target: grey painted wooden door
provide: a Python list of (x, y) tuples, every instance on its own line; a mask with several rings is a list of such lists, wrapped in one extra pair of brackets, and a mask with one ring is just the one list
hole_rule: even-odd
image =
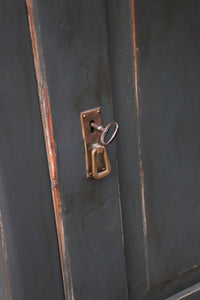
[[(112, 74), (112, 86), (115, 118), (120, 122), (120, 132), (117, 141), (123, 221), (125, 236), (125, 248), (129, 295), (130, 299), (178, 299), (200, 299), (200, 237), (200, 162), (199, 158), (200, 148), (199, 130), (200, 126), (200, 71), (200, 41), (199, 37), (200, 27), (200, 1), (194, 1), (136, 0), (134, 1), (108, 1), (107, 6), (110, 59)], [(132, 10), (132, 19), (129, 17)]]
[[(199, 184), (200, 172), (199, 155), (200, 103), (199, 99), (200, 65), (200, 2), (195, 0), (150, 0), (84, 0), (42, 0), (9, 0), (0, 2), (0, 142), (0, 299), (26, 300), (55, 299), (95, 300), (156, 299), (200, 299), (200, 227)], [(107, 148), (112, 167), (112, 174), (101, 180), (87, 180), (85, 170), (85, 160), (79, 112), (101, 106), (105, 125), (113, 119), (118, 121), (120, 129), (116, 142)]]
[(0, 3), (1, 73), (0, 108), (1, 116), (1, 156), (1, 189), (0, 242), (1, 264), (0, 299), (16, 299), (20, 300), (35, 299), (69, 299), (128, 299), (120, 208), (116, 153), (116, 144), (111, 145), (108, 150), (112, 167), (112, 174), (107, 178), (95, 181), (86, 179), (84, 147), (80, 121), (80, 111), (102, 106), (103, 121), (109, 123), (113, 118), (111, 88), (108, 55), (105, 6), (103, 1), (90, 0), (84, 1), (51, 0), (39, 1), (35, 0), (17, 1), (8, 0)]

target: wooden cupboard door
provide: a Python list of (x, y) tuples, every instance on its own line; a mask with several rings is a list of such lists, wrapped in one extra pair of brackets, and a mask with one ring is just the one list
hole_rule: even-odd
[(111, 87), (107, 43), (106, 19), (105, 2), (96, 0), (76, 1), (63, 0), (59, 1), (48, 0), (40, 1), (26, 0), (35, 68), (48, 160), (58, 237), (65, 295), (66, 299), (127, 299), (127, 285), (123, 241), (123, 232), (121, 223), (118, 179), (115, 142), (107, 148), (113, 170), (109, 176), (101, 180), (87, 179), (80, 116), (80, 112), (101, 106), (104, 125), (113, 120)]
[[(128, 299), (199, 299), (199, 248), (199, 145), (199, 54), (200, 6), (197, 1), (136, 0), (80, 1), (26, 0), (26, 5), (21, 1), (1, 3), (1, 100), (1, 147), (0, 252), (0, 297), (4, 299)], [(112, 167), (112, 174), (101, 180), (90, 180), (86, 178), (84, 149), (79, 112), (98, 107), (102, 108), (104, 125), (116, 118), (121, 127), (117, 141), (107, 148)], [(124, 228), (125, 257), (123, 243)]]
[(111, 61), (112, 87), (114, 103), (114, 113), (121, 126), (117, 144), (119, 167), (123, 222), (125, 235), (125, 248), (129, 295), (130, 299), (200, 299), (199, 293), (200, 285), (200, 208), (199, 204), (200, 186), (200, 162), (199, 158), (200, 142), (199, 134), (200, 124), (200, 103), (199, 99), (200, 91), (200, 41), (199, 37), (200, 27), (200, 1), (173, 1), (157, 0), (114, 1), (107, 1), (110, 57)]
[(86, 178), (85, 157), (80, 118), (81, 111), (101, 106), (104, 125), (113, 120), (110, 74), (108, 58), (105, 5), (104, 1), (35, 0), (19, 1), (7, 1), (0, 3), (0, 36), (1, 43), (0, 102), (1, 125), (0, 134), (1, 146), (0, 155), (0, 298), (12, 300), (79, 299), (119, 299), (123, 300), (128, 298), (120, 207), (120, 203), (115, 143), (109, 146), (108, 153), (113, 171), (110, 176), (101, 180), (90, 180)]

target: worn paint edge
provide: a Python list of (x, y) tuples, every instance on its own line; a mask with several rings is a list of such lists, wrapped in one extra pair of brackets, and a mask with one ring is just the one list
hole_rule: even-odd
[(174, 275), (171, 276), (167, 279), (159, 283), (152, 287), (151, 286), (151, 290), (158, 289), (158, 288), (163, 286), (164, 285), (165, 285), (170, 282), (181, 277), (181, 276), (186, 274), (187, 273), (196, 269), (200, 267), (200, 265), (196, 265), (198, 264), (194, 265), (193, 266), (183, 270), (179, 272)]
[(146, 207), (145, 196), (144, 174), (144, 170), (142, 156), (141, 135), (141, 111), (139, 99), (139, 85), (138, 80), (139, 82), (138, 69), (138, 62), (137, 51), (136, 34), (135, 13), (135, 5), (134, 0), (131, 0), (132, 10), (133, 42), (134, 55), (135, 81), (135, 96), (136, 100), (137, 118), (137, 141), (139, 160), (140, 179), (141, 181), (141, 192), (142, 212), (143, 232), (144, 246), (145, 268), (146, 279), (147, 285), (147, 290), (149, 290), (150, 286), (149, 269), (148, 248), (148, 243), (147, 234), (148, 236), (147, 227)]
[(119, 167), (117, 159), (115, 163), (116, 165), (117, 180), (118, 192), (118, 197), (119, 205), (120, 217), (121, 233), (123, 248), (125, 244), (124, 240), (124, 236), (123, 221), (122, 209), (121, 200), (120, 184), (119, 177)]
[(62, 217), (62, 211), (61, 200), (58, 182), (57, 168), (56, 155), (55, 142), (54, 138), (53, 127), (50, 104), (47, 81), (46, 76), (46, 71), (43, 54), (43, 51), (41, 43), (40, 29), (37, 15), (37, 11), (35, 1), (33, 5), (33, 0), (26, 0), (28, 15), (29, 27), (32, 45), (33, 55), (36, 75), (40, 105), (45, 141), (51, 185), (56, 224), (57, 230), (58, 240), (60, 255), (61, 265), (63, 280), (64, 291), (66, 300), (74, 300), (74, 295), (71, 271), (71, 266), (68, 249), (67, 248), (68, 243), (64, 231), (64, 227)]
[(176, 294), (165, 299), (166, 300), (180, 300), (185, 298), (200, 291), (200, 283), (198, 283)]
[(1, 262), (3, 273), (3, 277), (4, 285), (5, 289), (6, 299), (11, 300), (12, 300), (12, 296), (11, 289), (10, 279), (8, 267), (8, 258), (7, 249), (6, 240), (3, 223), (1, 209), (0, 212), (0, 244), (1, 254), (2, 254), (0, 258), (1, 258)]

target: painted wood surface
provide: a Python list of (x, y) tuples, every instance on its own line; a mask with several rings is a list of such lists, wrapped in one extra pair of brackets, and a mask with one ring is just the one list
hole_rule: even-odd
[[(110, 146), (108, 150), (112, 166), (112, 175), (102, 180), (88, 180), (86, 177), (84, 147), (82, 136), (80, 120), (80, 112), (100, 106), (102, 107), (103, 121), (108, 123), (113, 119), (109, 68), (107, 50), (107, 40), (105, 16), (105, 7), (103, 1), (58, 1), (28, 1), (27, 4), (35, 65), (45, 135), (56, 218), (65, 293), (66, 299), (127, 299), (127, 287), (123, 248), (120, 209), (115, 150), (115, 145)], [(54, 190), (55, 186), (58, 192), (55, 199)], [(56, 165), (51, 159), (56, 160)]]
[[(199, 185), (200, 168), (199, 163), (199, 118), (200, 104), (199, 100), (200, 4), (196, 1), (177, 0), (93, 1), (44, 0), (8, 1), (0, 3), (0, 37), (1, 43), (0, 70), (0, 136), (1, 140), (0, 157), (0, 299), (124, 299), (185, 299), (199, 299), (200, 268), (199, 263), (200, 234)], [(108, 178), (98, 181), (86, 179), (85, 173), (84, 148), (81, 133), (79, 112), (98, 106), (102, 107), (104, 125), (115, 118), (121, 126), (116, 144), (107, 147), (112, 166), (112, 173)]]
[(35, 75), (26, 8), (25, 2), (17, 0), (13, 1), (8, 0), (0, 2), (0, 41), (1, 45), (0, 56), (0, 162), (0, 281), (0, 300), (36, 300), (52, 299), (64, 300), (64, 295), (56, 230), (46, 155)]
[[(146, 1), (137, 0), (123, 4), (119, 1), (108, 1), (108, 16), (113, 98), (115, 115), (123, 129), (120, 133), (117, 143), (123, 220), (125, 235), (125, 247), (129, 295), (131, 299), (161, 299), (171, 296), (199, 282), (200, 277), (199, 268), (199, 256), (200, 242), (199, 235), (200, 221), (199, 198), (200, 189), (199, 180), (200, 176), (199, 153), (200, 144), (199, 135), (199, 115), (200, 107), (199, 94), (200, 90), (199, 55), (200, 5), (198, 1)], [(199, 299), (199, 295), (193, 294), (194, 299)], [(129, 15), (131, 10), (133, 18)]]

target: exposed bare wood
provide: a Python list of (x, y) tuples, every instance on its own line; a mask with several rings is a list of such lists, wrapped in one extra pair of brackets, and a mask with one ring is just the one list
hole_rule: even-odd
[(192, 267), (185, 269), (170, 277), (166, 280), (160, 283), (155, 286), (152, 287), (152, 289), (154, 289), (160, 287), (161, 287), (169, 282), (174, 280), (174, 279), (178, 278), (187, 273), (191, 271), (197, 269), (195, 268), (199, 268), (200, 265), (193, 265)]
[(3, 277), (4, 284), (6, 297), (8, 300), (12, 300), (12, 296), (11, 289), (10, 279), (8, 265), (8, 256), (7, 251), (6, 240), (3, 223), (1, 211), (0, 209), (0, 265), (2, 269)]
[(176, 294), (172, 296), (167, 298), (166, 300), (181, 300), (187, 298), (187, 297), (200, 291), (200, 283), (198, 283), (194, 285)]
[(121, 225), (121, 227), (122, 241), (124, 247), (124, 236), (123, 221), (122, 211), (121, 200), (120, 188), (119, 173), (119, 169), (118, 162), (116, 159), (116, 163), (117, 177), (118, 189), (119, 201), (120, 217)]
[(134, 56), (135, 78), (135, 96), (136, 100), (137, 116), (137, 141), (139, 160), (140, 175), (141, 187), (141, 193), (142, 211), (143, 227), (144, 249), (146, 275), (147, 287), (147, 291), (150, 287), (149, 271), (148, 252), (147, 228), (146, 208), (144, 188), (144, 171), (142, 157), (141, 136), (141, 111), (139, 99), (139, 90), (138, 77), (139, 79), (138, 72), (138, 64), (137, 53), (136, 32), (135, 15), (134, 0), (132, 0), (132, 7), (133, 29), (133, 38)]
[(53, 131), (53, 127), (50, 104), (47, 81), (46, 76), (46, 71), (43, 54), (43, 49), (41, 43), (40, 31), (39, 26), (37, 15), (37, 11), (35, 2), (31, 0), (26, 0), (27, 7), (28, 13), (29, 25), (31, 37), (35, 68), (40, 102), (40, 106), (43, 124), (44, 135), (45, 139), (48, 162), (51, 185), (55, 215), (57, 230), (60, 255), (63, 278), (65, 297), (68, 300), (73, 300), (74, 298), (73, 287), (71, 273), (70, 261), (69, 256), (68, 249), (66, 249), (66, 240), (67, 238), (64, 232), (64, 229), (62, 217), (62, 211), (59, 188), (57, 171), (56, 154), (54, 135)]

